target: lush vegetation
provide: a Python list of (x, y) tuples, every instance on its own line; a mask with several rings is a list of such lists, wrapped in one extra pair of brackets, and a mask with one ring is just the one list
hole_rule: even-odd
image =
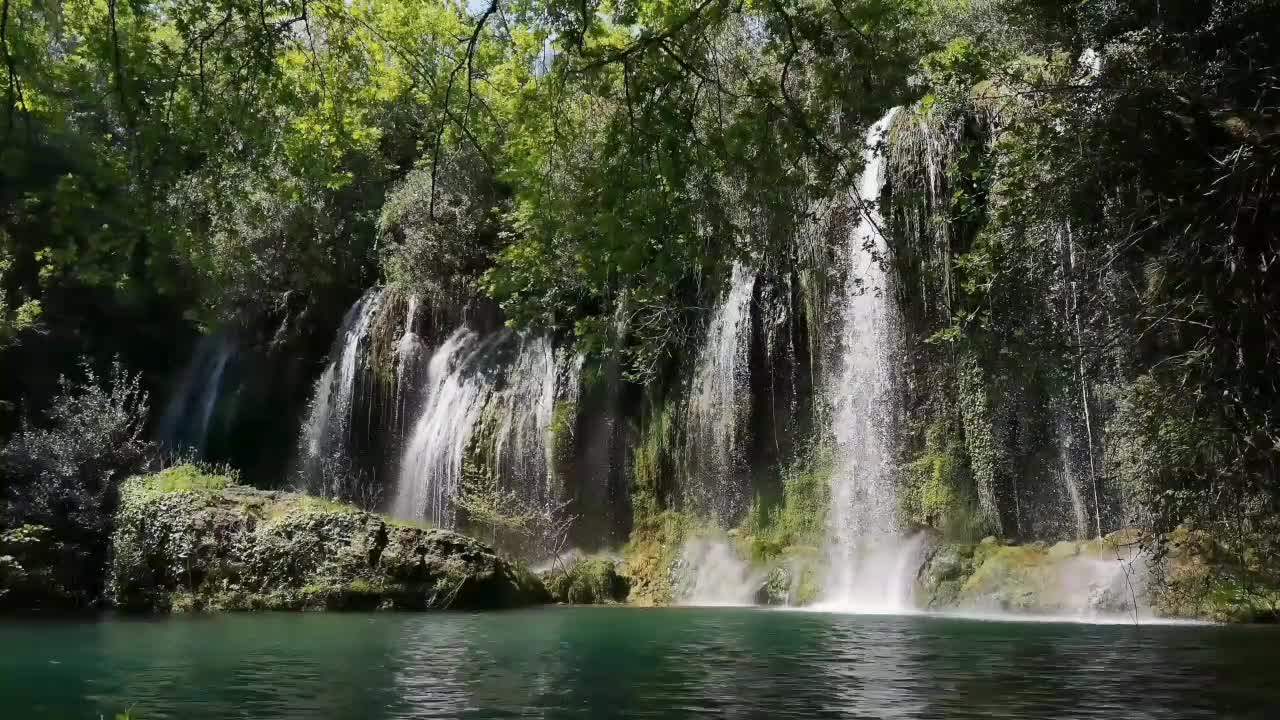
[[(197, 337), (233, 327), (257, 363), (239, 403), (257, 409), (227, 456), (253, 481), (275, 482), (289, 464), (301, 406), (344, 310), (370, 284), (392, 284), (445, 315), (480, 306), (512, 326), (543, 328), (587, 355), (587, 368), (627, 401), (630, 450), (623, 456), (632, 557), (641, 568), (638, 588), (666, 573), (673, 545), (700, 522), (679, 506), (680, 399), (690, 356), (736, 261), (760, 274), (759, 313), (792, 347), (783, 371), (773, 337), (756, 343), (752, 363), (772, 368), (760, 385), (794, 411), (752, 425), (761, 457), (752, 512), (739, 525), (747, 554), (766, 561), (815, 544), (825, 524), (827, 466), (814, 379), (830, 368), (823, 338), (850, 224), (874, 204), (884, 217), (892, 288), (902, 324), (901, 519), (961, 539), (1066, 535), (1024, 512), (1058, 485), (1043, 469), (1054, 438), (1068, 436), (1089, 467), (1078, 507), (1093, 536), (1138, 523), (1161, 537), (1183, 524), (1211, 530), (1254, 576), (1280, 564), (1280, 386), (1280, 311), (1277, 224), (1279, 6), (1267, 0), (1060, 2), (1053, 0), (623, 0), (619, 2), (503, 0), (466, 4), (393, 0), (0, 0), (0, 495), (3, 530), (54, 533), (92, 574), (103, 566), (121, 479), (161, 465), (151, 444), (157, 405)], [(889, 176), (884, 198), (858, 197), (866, 127), (899, 106), (888, 143)], [(495, 479), (483, 477), (467, 508), (496, 539), (509, 513)], [(556, 464), (571, 466), (577, 414), (590, 409), (590, 397), (555, 411)]]

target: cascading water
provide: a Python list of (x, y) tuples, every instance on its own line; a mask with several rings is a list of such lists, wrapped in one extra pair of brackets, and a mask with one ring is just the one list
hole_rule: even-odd
[(204, 456), (208, 447), (212, 426), (220, 404), (227, 393), (228, 372), (236, 353), (236, 344), (228, 334), (216, 334), (204, 337), (198, 342), (191, 361), (184, 373), (182, 382), (168, 404), (160, 423), (159, 442), (165, 450), (177, 453), (192, 453), (198, 457)]
[(467, 442), (484, 406), (489, 387), (477, 362), (495, 344), (496, 336), (485, 338), (463, 327), (457, 331), (432, 355), (427, 371), (426, 401), (420, 417), (411, 433), (401, 467), (393, 513), (398, 517), (423, 520), (446, 527), (454, 526), (455, 512), (451, 500), (460, 484)]
[(838, 462), (832, 482), (831, 542), (828, 551), (829, 570), (822, 604), (828, 608), (854, 612), (896, 612), (910, 609), (910, 582), (919, 566), (922, 539), (901, 539), (896, 532), (897, 498), (890, 463), (891, 394), (888, 349), (894, 346), (893, 316), (881, 261), (886, 249), (881, 227), (883, 220), (872, 204), (879, 198), (883, 182), (884, 162), (880, 147), (895, 113), (891, 111), (868, 131), (864, 155), (865, 165), (858, 189), (863, 215), (851, 235), (849, 245), (849, 275), (842, 310), (842, 362), (836, 384), (831, 390), (834, 409), (833, 428)]
[[(503, 484), (530, 502), (547, 503), (559, 496), (552, 469), (550, 434), (557, 403), (574, 399), (577, 391), (577, 358), (559, 356), (547, 336), (500, 331), (483, 335), (461, 327), (432, 356), (426, 372), (426, 398), (409, 438), (401, 462), (393, 512), (396, 516), (448, 527), (456, 526), (457, 515), (454, 503), (470, 459), (484, 462), (489, 471), (496, 472)], [(487, 453), (487, 458), (469, 457), (469, 453)]]
[(686, 491), (695, 509), (714, 516), (726, 526), (733, 524), (745, 509), (749, 497), (744, 486), (745, 470), (739, 439), (750, 404), (749, 375), (749, 359), (751, 335), (751, 304), (755, 286), (755, 273), (735, 262), (729, 292), (710, 319), (702, 350), (695, 367), (686, 418), (688, 438), (686, 469), (688, 476)]
[(1081, 493), (1079, 481), (1080, 474), (1077, 470), (1080, 464), (1076, 450), (1073, 446), (1071, 429), (1069, 423), (1060, 419), (1058, 429), (1058, 449), (1060, 466), (1059, 471), (1063, 492), (1071, 508), (1071, 528), (1074, 532), (1074, 538), (1081, 540), (1089, 537), (1090, 529), (1087, 508)]
[(427, 357), (428, 345), (416, 332), (419, 303), (417, 296), (412, 296), (407, 299), (404, 332), (395, 345), (395, 359), (396, 387), (394, 395), (395, 406), (393, 409), (395, 426), (398, 432), (404, 432), (411, 401), (419, 396), (425, 380), (425, 369), (423, 360)]
[(302, 458), (304, 473), (311, 491), (326, 496), (342, 494), (331, 483), (325, 465), (334, 458), (344, 459), (350, 447), (356, 385), (366, 361), (363, 352), (367, 351), (371, 325), (386, 295), (385, 289), (370, 289), (349, 311), (344, 318), (335, 357), (326, 367), (317, 383), (312, 406), (302, 432)]

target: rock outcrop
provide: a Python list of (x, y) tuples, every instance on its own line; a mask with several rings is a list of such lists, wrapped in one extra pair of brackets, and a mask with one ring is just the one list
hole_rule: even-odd
[(502, 609), (545, 602), (548, 598), (542, 583), (524, 568), (502, 559), (490, 547), (463, 535), (439, 529), (409, 526), (348, 506), (292, 493), (256, 490), (180, 467), (154, 476), (129, 480), (123, 485), (114, 538), (108, 590), (109, 599), (121, 609), (140, 611), (357, 609)]
[(1051, 546), (1044, 543), (1005, 545), (989, 538), (976, 545), (941, 544), (934, 547), (919, 573), (917, 600), (922, 607), (939, 610), (1022, 612), (1036, 614), (1108, 614), (1127, 615), (1146, 606), (1146, 558), (1135, 548), (1123, 547), (1110, 540), (1081, 542), (1065, 541)]

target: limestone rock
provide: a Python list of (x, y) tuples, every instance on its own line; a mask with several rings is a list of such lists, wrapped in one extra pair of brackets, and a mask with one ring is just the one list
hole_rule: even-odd
[(121, 609), (148, 611), (284, 609), (416, 609), (439, 608), (488, 609), (514, 607), (546, 601), (546, 590), (534, 575), (498, 556), (491, 548), (471, 538), (446, 530), (403, 526), (356, 508), (289, 493), (261, 491), (243, 487), (167, 489), (151, 477), (127, 481), (122, 489), (113, 546), (109, 595)]

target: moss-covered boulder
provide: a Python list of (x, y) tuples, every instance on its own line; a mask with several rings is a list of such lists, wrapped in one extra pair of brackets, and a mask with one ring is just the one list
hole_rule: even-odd
[(608, 559), (580, 559), (566, 570), (552, 569), (543, 574), (543, 580), (553, 600), (560, 603), (577, 604), (608, 604), (625, 602), (631, 590), (630, 579), (618, 572), (618, 564)]
[(1097, 540), (1009, 545), (990, 537), (978, 544), (940, 544), (931, 548), (917, 578), (916, 602), (924, 608), (939, 610), (1007, 611), (1047, 614), (1149, 614), (1160, 617), (1210, 620), (1228, 622), (1274, 622), (1280, 619), (1280, 571), (1263, 560), (1271, 555), (1255, 551), (1260, 542), (1256, 538), (1247, 549), (1231, 549), (1205, 531), (1182, 528), (1158, 538), (1128, 528)]
[(917, 602), (926, 608), (941, 610), (1007, 611), (1045, 614), (1132, 613), (1142, 589), (1145, 560), (1135, 560), (1135, 551), (1119, 552), (1116, 544), (1108, 541), (1064, 542), (1050, 546), (1043, 543), (1008, 545), (989, 537), (979, 544), (941, 544), (932, 548), (918, 575)]
[(146, 611), (348, 609), (509, 608), (547, 601), (544, 585), (528, 571), (497, 556), (491, 548), (466, 536), (444, 530), (407, 526), (355, 508), (292, 493), (263, 491), (233, 484), (226, 478), (200, 474), (187, 466), (123, 483), (114, 537), (108, 595), (122, 609)]

